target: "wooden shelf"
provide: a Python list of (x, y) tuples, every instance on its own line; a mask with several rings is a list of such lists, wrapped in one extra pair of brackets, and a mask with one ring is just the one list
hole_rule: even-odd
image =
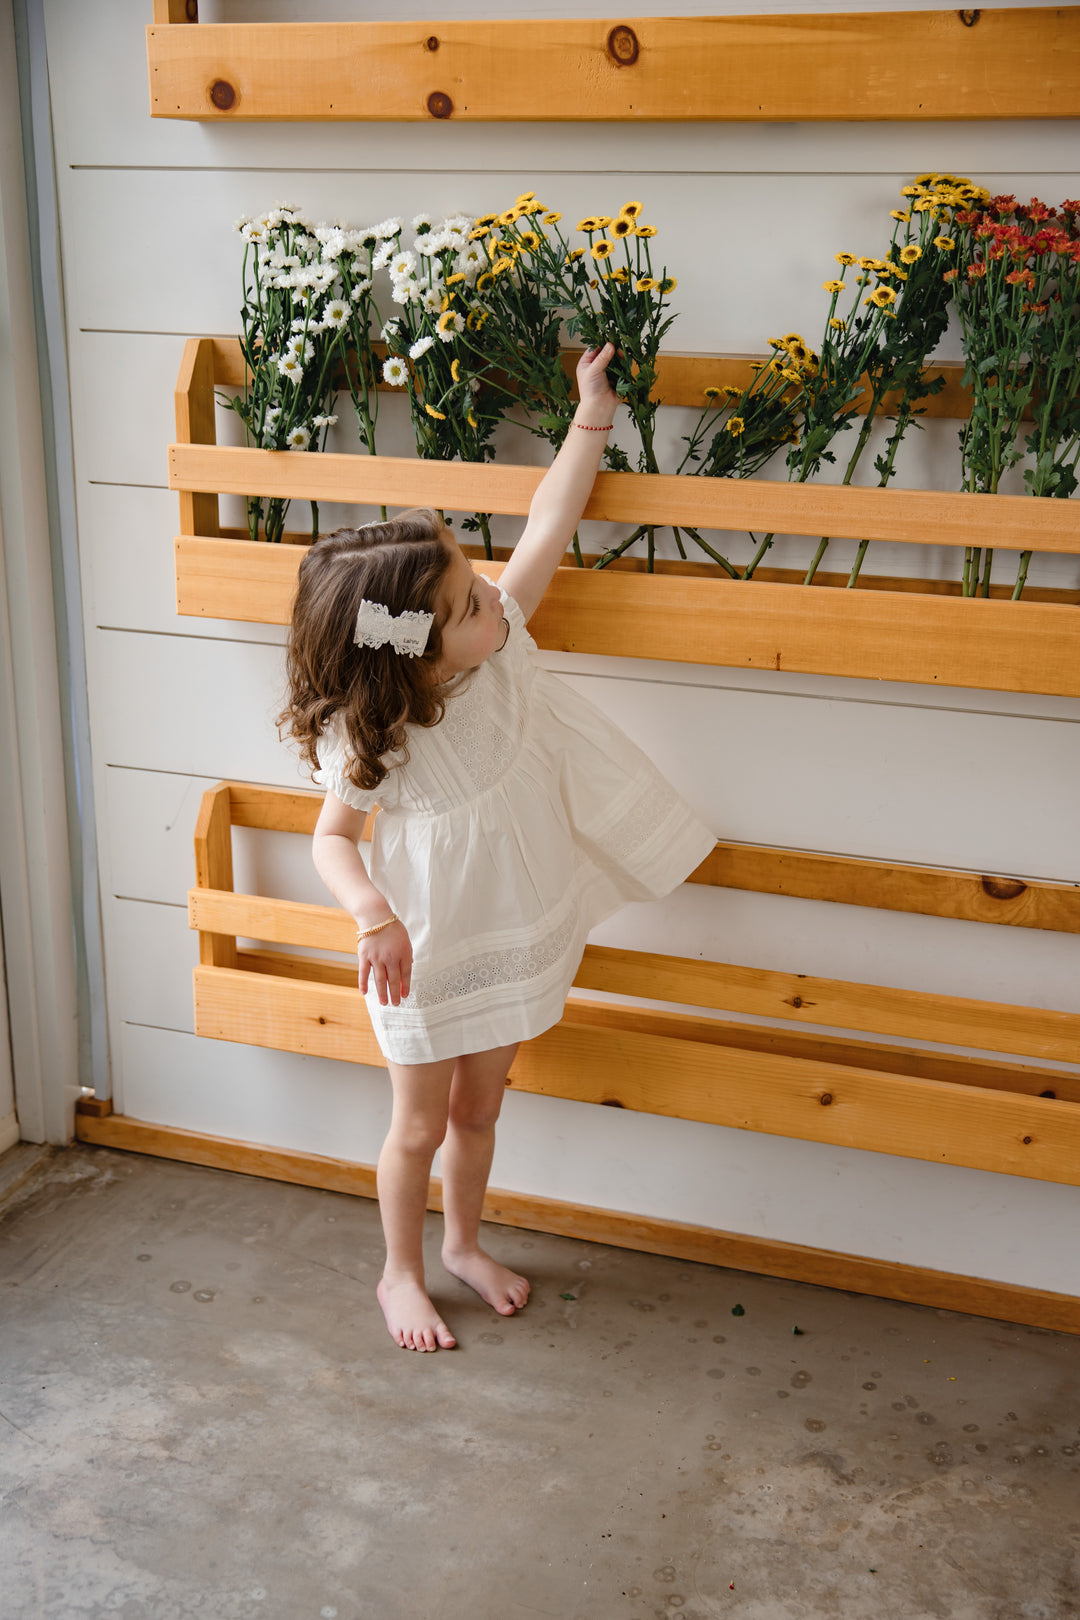
[[(632, 568), (599, 572), (562, 567), (530, 627), (540, 646), (551, 649), (654, 659), (1080, 697), (1080, 635), (1075, 592), (1041, 592), (1033, 600), (963, 599), (934, 582), (902, 581), (902, 588), (836, 589), (824, 581), (809, 587), (776, 579), (737, 581), (676, 568), (649, 577)], [(179, 614), (278, 624), (289, 622), (302, 544), (260, 545), (220, 534), (217, 497), (220, 493), (324, 500), (364, 506), (428, 504), (452, 512), (526, 513), (543, 468), (353, 455), (299, 454), (215, 445), (213, 386), (243, 377), (238, 347), (207, 338), (187, 343), (176, 395), (178, 441), (169, 449), (169, 484), (181, 494), (181, 532), (174, 545)], [(599, 475), (585, 516), (624, 523), (678, 524), (711, 530), (852, 537), (958, 548), (969, 545), (1080, 554), (1080, 502), (766, 481), (610, 473)], [(475, 564), (497, 577), (501, 562)]]
[[(672, 1002), (670, 1011), (571, 999), (558, 1026), (521, 1048), (510, 1075), (512, 1087), (540, 1094), (1080, 1186), (1080, 1078), (1026, 1064), (908, 1049), (882, 1037), (913, 1038), (1062, 1062), (1080, 1062), (1080, 1015), (590, 946), (574, 984), (579, 988)], [(343, 911), (232, 891), (231, 829), (234, 824), (310, 835), (322, 796), (224, 783), (204, 794), (196, 838), (196, 886), (189, 895), (189, 922), (200, 934), (200, 965), (195, 971), (195, 1031), (202, 1036), (380, 1066), (382, 1058), (356, 984), (354, 925)], [(836, 864), (836, 899), (953, 917), (960, 897), (967, 894), (991, 924), (1027, 925), (1015, 906), (1018, 889), (1028, 896), (1026, 913), (1065, 931), (1080, 932), (1080, 886), (1018, 883), (1008, 878), (846, 860)], [(720, 844), (692, 879), (707, 884), (796, 893), (812, 879), (807, 863), (828, 861), (791, 852)], [(787, 1020), (788, 1030), (701, 1016), (707, 1010)], [(810, 1024), (873, 1034), (871, 1041), (799, 1030)], [(269, 945), (340, 952), (338, 962), (263, 947)], [(810, 893), (832, 898), (827, 871), (819, 866)], [(238, 949), (237, 937), (260, 941), (257, 950)]]
[(1073, 117), (1080, 113), (1080, 35), (1076, 6), (811, 15), (593, 20), (192, 24), (187, 0), (155, 0), (155, 23), (147, 29), (151, 116), (203, 120), (523, 121), (608, 121), (939, 120)]

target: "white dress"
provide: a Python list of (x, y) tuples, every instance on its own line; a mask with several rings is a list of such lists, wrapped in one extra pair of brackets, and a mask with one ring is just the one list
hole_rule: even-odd
[(408, 727), (406, 763), (387, 755), (388, 776), (370, 793), (349, 782), (342, 736), (334, 725), (321, 738), (316, 782), (359, 811), (381, 806), (374, 823), (369, 867), (371, 879), (407, 927), (414, 954), (410, 995), (397, 1006), (380, 1006), (372, 985), (366, 1003), (383, 1054), (393, 1062), (413, 1065), (503, 1046), (534, 1037), (559, 1021), (590, 929), (629, 901), (657, 898), (675, 889), (714, 847), (715, 837), (630, 739), (574, 690), (538, 664), (520, 607), (503, 592), (509, 631), (505, 647), (451, 686), (443, 720), (433, 728)]

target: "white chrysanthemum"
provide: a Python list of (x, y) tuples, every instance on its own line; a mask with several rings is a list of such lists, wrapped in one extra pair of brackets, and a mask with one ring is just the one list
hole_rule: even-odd
[(304, 368), (299, 358), (293, 354), (289, 353), (280, 356), (277, 361), (277, 367), (280, 375), (295, 384), (299, 382), (303, 376)]
[(409, 279), (397, 281), (392, 286), (392, 301), (406, 306), (416, 300), (420, 294), (419, 283), (414, 279)]
[(239, 232), (249, 223), (251, 217), (245, 214), (238, 217), (234, 223), (234, 229)]
[(422, 290), (419, 301), (424, 310), (430, 313), (437, 313), (441, 310), (443, 298), (442, 288), (428, 287)]
[(354, 284), (350, 295), (353, 302), (358, 302), (373, 286), (371, 279), (363, 279)]
[(314, 358), (314, 346), (310, 339), (305, 339), (302, 334), (298, 333), (291, 338), (286, 348), (286, 353), (306, 365)]
[(289, 450), (302, 451), (307, 449), (311, 439), (310, 431), (301, 424), (291, 429), (285, 439)]
[(465, 327), (465, 321), (461, 315), (453, 311), (448, 311), (440, 316), (438, 323), (439, 338), (445, 343), (452, 342), (455, 335), (463, 331)]
[(266, 428), (273, 429), (276, 425), (282, 413), (282, 407), (278, 406), (272, 406), (267, 408), (264, 414), (264, 424)]
[(267, 232), (266, 228), (261, 220), (249, 220), (239, 229), (245, 240), (259, 243), (266, 240)]
[(294, 333), (301, 333), (305, 331), (308, 323), (306, 316), (299, 316), (292, 321), (290, 330)]
[(384, 241), (374, 254), (371, 263), (372, 271), (378, 271), (388, 265), (396, 250), (396, 243), (391, 239), (390, 241)]
[(444, 219), (443, 228), (449, 232), (466, 237), (473, 227), (473, 220), (471, 216), (463, 214), (458, 214)]
[(373, 233), (383, 239), (391, 239), (400, 235), (403, 224), (401, 219), (396, 217), (385, 220), (373, 228)]
[(402, 281), (413, 276), (417, 267), (416, 254), (409, 250), (401, 250), (392, 257), (389, 264), (391, 277)]
[(415, 215), (411, 222), (411, 227), (414, 232), (423, 233), (430, 231), (433, 224), (432, 216), (422, 212)]
[(331, 427), (337, 424), (339, 416), (335, 415), (316, 415), (313, 419), (313, 425), (317, 428), (324, 428)]
[(434, 346), (435, 340), (432, 336), (424, 336), (417, 340), (409, 349), (409, 357), (416, 361), (429, 351)]
[(324, 308), (321, 325), (324, 330), (339, 330), (347, 324), (350, 314), (350, 304), (343, 299), (332, 299)]
[(399, 358), (390, 358), (383, 364), (382, 375), (385, 382), (392, 386), (404, 386), (408, 380), (408, 370), (403, 360)]
[(346, 241), (343, 233), (338, 227), (322, 245), (322, 257), (325, 261), (334, 262), (346, 251)]
[(461, 240), (442, 229), (430, 233), (429, 237), (425, 239), (428, 243), (427, 252), (431, 255), (450, 249), (455, 249), (461, 245)]
[(455, 273), (464, 274), (470, 286), (486, 265), (486, 255), (478, 244), (473, 243), (464, 248), (458, 255), (454, 265)]
[(269, 284), (276, 289), (283, 290), (291, 290), (297, 287), (298, 269), (290, 269), (281, 271), (268, 277)]

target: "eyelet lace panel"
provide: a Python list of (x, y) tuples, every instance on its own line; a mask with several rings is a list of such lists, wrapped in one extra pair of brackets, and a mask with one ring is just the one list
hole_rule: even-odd
[(490, 950), (474, 955), (418, 981), (414, 979), (408, 1000), (409, 1010), (430, 1009), (497, 986), (527, 985), (558, 965), (573, 947), (579, 923), (572, 909), (555, 931), (532, 945)]
[(508, 770), (517, 752), (516, 742), (494, 720), (486, 707), (484, 695), (474, 688), (469, 688), (448, 703), (442, 725), (446, 731), (446, 739), (477, 791), (484, 792), (494, 785)]

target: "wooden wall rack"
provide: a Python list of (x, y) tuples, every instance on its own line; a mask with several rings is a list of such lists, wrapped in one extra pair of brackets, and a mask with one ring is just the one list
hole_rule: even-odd
[[(579, 989), (669, 1001), (666, 1011), (571, 998), (560, 1024), (520, 1050), (508, 1080), (512, 1089), (1072, 1185), (1080, 1185), (1080, 1077), (1032, 1064), (904, 1047), (882, 1037), (914, 1038), (1053, 1061), (1080, 1062), (1080, 1015), (593, 946), (589, 946), (575, 983)], [(337, 909), (233, 892), (232, 827), (237, 826), (312, 835), (321, 794), (224, 782), (204, 793), (195, 838), (196, 885), (189, 893), (189, 921), (199, 933), (200, 963), (194, 972), (196, 1035), (380, 1066), (384, 1065), (356, 984), (354, 923)], [(1080, 1333), (1080, 1299), (923, 1270), (502, 1192), (490, 1193), (485, 1218), (840, 1287)], [(1080, 933), (1080, 887), (719, 842), (691, 882), (1001, 925)], [(96, 1110), (79, 1116), (79, 1138), (374, 1196), (372, 1168), (174, 1131)], [(784, 1029), (705, 1017), (706, 1010), (785, 1019)], [(297, 954), (296, 947), (341, 954), (338, 959)], [(844, 1035), (822, 1035), (799, 1024), (840, 1028)]]
[[(1008, 586), (986, 599), (964, 599), (946, 582), (865, 578), (866, 588), (837, 590), (838, 576), (825, 574), (807, 588), (792, 571), (768, 570), (743, 583), (688, 564), (672, 563), (650, 578), (633, 568), (603, 572), (563, 567), (530, 627), (541, 647), (572, 651), (656, 659), (1072, 696), (1080, 695), (1080, 593), (1033, 589), (1022, 602), (1007, 601)], [(428, 504), (452, 512), (526, 513), (542, 468), (320, 453), (306, 455), (216, 445), (214, 385), (241, 386), (239, 345), (193, 338), (186, 345), (176, 394), (177, 442), (169, 449), (169, 484), (180, 493), (180, 534), (174, 543), (179, 614), (281, 624), (288, 623), (303, 544), (259, 545), (219, 526), (218, 494), (259, 495), (374, 505)], [(585, 516), (631, 524), (649, 522), (725, 530), (854, 537), (960, 547), (970, 544), (1080, 554), (1080, 501), (642, 474), (601, 474)], [(699, 376), (681, 359), (663, 396), (675, 403), (691, 385), (700, 400), (701, 375), (716, 378), (717, 362), (704, 358)], [(476, 563), (495, 576), (502, 564)], [(750, 361), (727, 361), (733, 374)]]
[(743, 17), (592, 20), (199, 24), (196, 0), (156, 0), (147, 38), (151, 116), (203, 120), (585, 121), (792, 120), (936, 120), (1071, 117), (1080, 112), (1080, 29), (1076, 6)]

